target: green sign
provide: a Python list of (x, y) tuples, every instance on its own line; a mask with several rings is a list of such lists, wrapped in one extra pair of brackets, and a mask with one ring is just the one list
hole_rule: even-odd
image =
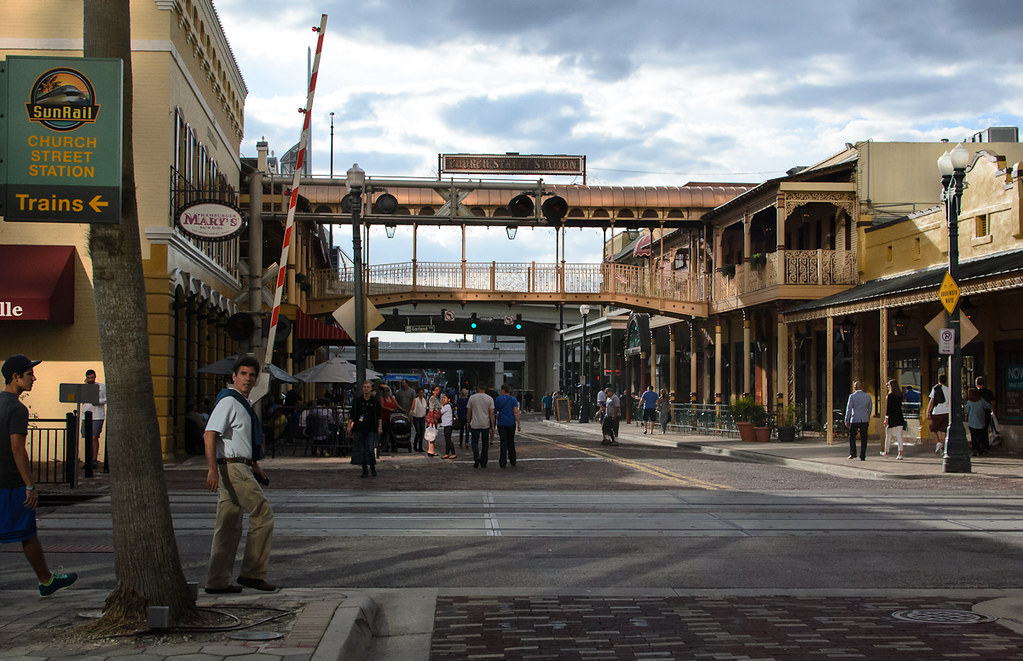
[(0, 125), (0, 187), (0, 214), (8, 221), (95, 223), (119, 223), (121, 215), (122, 96), (123, 71), (120, 59), (9, 56), (0, 65), (0, 107), (4, 112), (4, 123)]

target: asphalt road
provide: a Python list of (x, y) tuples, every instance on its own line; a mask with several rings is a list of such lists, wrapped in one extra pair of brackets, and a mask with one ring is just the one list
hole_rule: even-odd
[[(971, 479), (859, 480), (704, 456), (668, 448), (625, 447), (608, 448), (539, 426), (532, 433), (520, 436), (518, 465), (500, 470), (494, 458), (487, 469), (473, 469), (469, 451), (453, 462), (404, 454), (381, 458), (378, 478), (360, 479), (360, 469), (341, 459), (306, 460), (285, 458), (264, 462), (272, 483), (267, 492), (277, 515), (270, 580), (291, 587), (417, 587), (777, 589), (996, 588), (1019, 586), (1023, 497), (1013, 481), (986, 480), (982, 492)], [(107, 588), (113, 586), (113, 559), (108, 498), (40, 511), (41, 537), (52, 563), (80, 571), (86, 587)], [(198, 459), (166, 471), (185, 576), (203, 583), (216, 498), (203, 490), (204, 466)], [(0, 588), (24, 587), (26, 568), (8, 544), (6, 561), (0, 564)]]

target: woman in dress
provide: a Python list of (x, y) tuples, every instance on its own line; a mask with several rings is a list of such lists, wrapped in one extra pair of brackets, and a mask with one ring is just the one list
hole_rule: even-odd
[(666, 389), (661, 389), (659, 397), (656, 404), (658, 413), (658, 419), (662, 430), (662, 434), (666, 434), (666, 430), (671, 418), (671, 404), (668, 393)]
[(888, 395), (886, 399), (885, 422), (885, 440), (884, 449), (880, 454), (885, 457), (889, 456), (891, 442), (894, 437), (898, 447), (897, 460), (903, 460), (903, 434), (905, 423), (903, 412), (903, 398), (901, 389), (896, 380), (892, 379), (887, 382)]

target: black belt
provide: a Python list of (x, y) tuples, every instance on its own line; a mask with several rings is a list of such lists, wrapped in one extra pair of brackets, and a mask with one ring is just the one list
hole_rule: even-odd
[(248, 458), (233, 458), (217, 458), (216, 463), (221, 465), (229, 463), (243, 463), (249, 466), (253, 466), (253, 461)]

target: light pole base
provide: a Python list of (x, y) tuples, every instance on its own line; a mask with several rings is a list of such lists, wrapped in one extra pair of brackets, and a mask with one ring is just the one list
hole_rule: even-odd
[(962, 457), (957, 457), (946, 454), (943, 459), (943, 472), (948, 473), (972, 473), (972, 463), (969, 455)]

